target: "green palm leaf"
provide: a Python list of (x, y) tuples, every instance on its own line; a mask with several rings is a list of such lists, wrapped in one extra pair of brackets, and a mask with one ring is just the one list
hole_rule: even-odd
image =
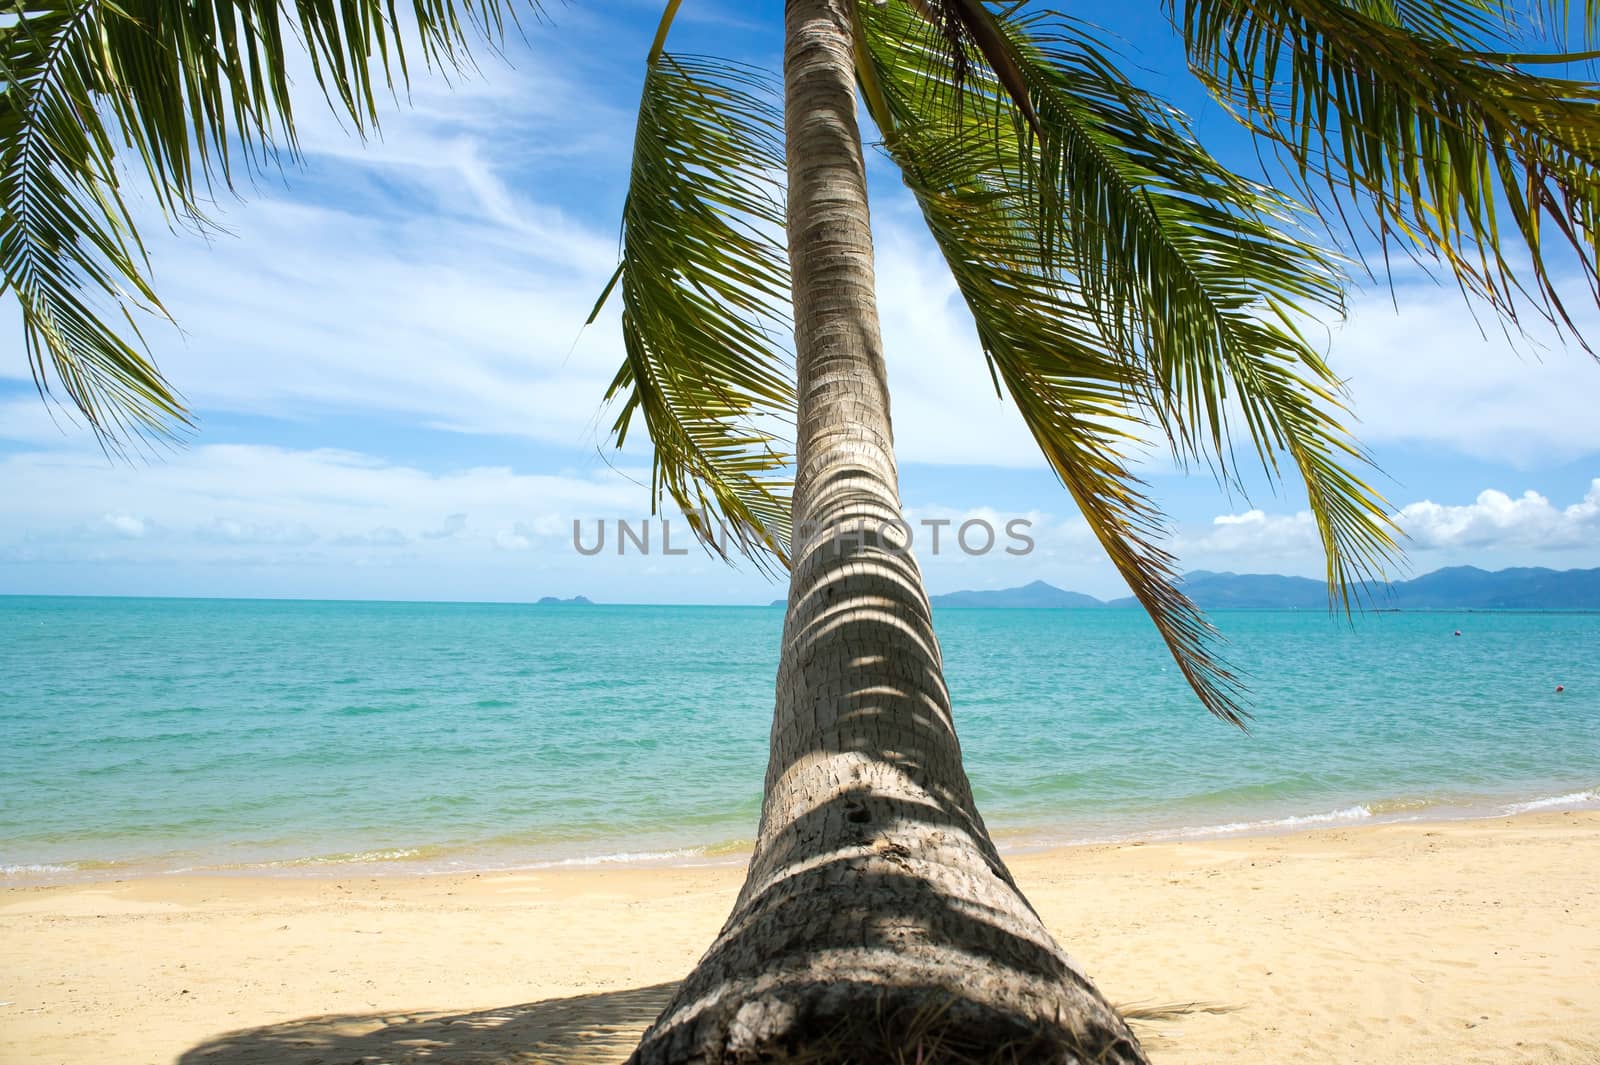
[[(100, 35), (103, 17), (98, 3), (14, 11), (16, 19), (0, 39), (0, 186), (0, 292), (13, 291), (21, 309), (28, 361), (40, 392), (47, 391), (51, 364), (68, 398), (104, 437), (121, 437), (126, 427), (183, 425), (181, 402), (150, 361), (85, 294), (86, 286), (115, 303), (160, 307), (142, 272), (143, 256), (117, 179), (112, 138), (96, 112), (96, 71), (86, 55)], [(131, 317), (119, 325), (138, 340)]]
[[(1329, 196), (1337, 209), (1368, 217), (1387, 254), (1392, 244), (1443, 262), (1467, 291), (1488, 301), (1514, 325), (1525, 296), (1549, 319), (1582, 340), (1562, 299), (1560, 273), (1572, 271), (1600, 298), (1596, 237), (1600, 230), (1600, 89), (1592, 82), (1531, 74), (1526, 65), (1594, 59), (1593, 54), (1524, 54), (1513, 7), (1453, 0), (1416, 0), (1401, 4), (1359, 0), (1173, 0), (1171, 10), (1185, 37), (1191, 64), (1209, 88), (1251, 128), (1272, 140), (1285, 153), (1307, 191)], [(1507, 220), (1527, 257), (1500, 238)]]
[(963, 5), (960, 19), (940, 18), (931, 3), (863, 8), (863, 85), (891, 156), (899, 163), (966, 297), (986, 352), (1041, 447), (1139, 599), (1145, 604), (1204, 703), (1218, 715), (1237, 721), (1234, 679), (1208, 650), (1209, 627), (1176, 588), (1174, 560), (1157, 545), (1160, 519), (1125, 465), (1124, 454), (1146, 424), (1164, 429), (1178, 456), (1210, 462), (1223, 477), (1237, 480), (1231, 442), (1237, 420), (1269, 475), (1278, 473), (1278, 453), (1289, 455), (1322, 531), (1332, 588), (1343, 591), (1381, 565), (1393, 542), (1382, 502), (1350, 468), (1361, 460), (1337, 423), (1340, 408), (1331, 372), (1293, 327), (1296, 315), (1339, 306), (1340, 277), (1327, 257), (1282, 224), (1291, 206), (1269, 190), (1231, 174), (1199, 147), (1173, 111), (1134, 89), (1069, 19), (1046, 15), (1001, 19), (977, 3)]
[(643, 91), (623, 228), (623, 261), (619, 271), (626, 359), (606, 396), (623, 400), (612, 432), (621, 447), (636, 413), (641, 413), (654, 446), (654, 498), (669, 497), (683, 510), (703, 542), (725, 556), (730, 536), (740, 550), (764, 564), (769, 552), (786, 559), (790, 526), (788, 449), (780, 432), (795, 417), (791, 362), (787, 348), (790, 289), (786, 250), (780, 242), (784, 224), (782, 116), (776, 86), (760, 71), (718, 61), (657, 52), (650, 63)]
[[(163, 312), (146, 274), (148, 265), (124, 197), (123, 155), (130, 151), (168, 216), (196, 220), (214, 182), (231, 185), (236, 155), (253, 166), (295, 149), (294, 116), (286, 70), (291, 48), (304, 48), (326, 97), (363, 132), (375, 126), (379, 95), (404, 85), (409, 70), (400, 8), (389, 0), (10, 0), (0, 27), (0, 292), (13, 291), (21, 306), (29, 364), (41, 393), (57, 382), (105, 443), (115, 445), (141, 433), (165, 434), (189, 424), (180, 398), (149, 360), (133, 321), (137, 312)], [(476, 38), (494, 42), (503, 32), (514, 8), (501, 0), (415, 0), (408, 12), (425, 62), (455, 67), (471, 60), (466, 47)]]

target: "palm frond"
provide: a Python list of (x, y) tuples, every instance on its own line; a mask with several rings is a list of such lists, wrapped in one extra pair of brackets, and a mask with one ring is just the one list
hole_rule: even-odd
[(197, 221), (215, 182), (232, 185), (236, 155), (253, 166), (295, 148), (295, 122), (287, 71), (293, 49), (304, 49), (326, 97), (361, 133), (376, 125), (379, 95), (404, 86), (408, 77), (407, 32), (429, 65), (458, 66), (470, 60), (469, 45), (479, 39), (493, 46), (515, 15), (514, 0), (414, 0), (406, 21), (392, 0), (9, 0), (0, 32), (0, 291), (13, 291), (20, 303), (30, 368), (42, 394), (56, 381), (107, 444), (145, 433), (164, 434), (188, 424), (181, 398), (153, 366), (133, 321), (135, 313), (164, 313), (148, 278), (148, 264), (123, 192), (131, 156), (168, 215)]
[(0, 293), (12, 291), (21, 309), (27, 358), (37, 386), (46, 393), (52, 368), (68, 398), (103, 437), (119, 438), (129, 426), (180, 426), (185, 423), (180, 399), (142, 351), (130, 317), (118, 326), (83, 292), (86, 286), (117, 303), (160, 309), (143, 272), (143, 254), (117, 179), (112, 134), (96, 117), (96, 71), (87, 56), (101, 33), (102, 10), (99, 4), (87, 3), (17, 12), (0, 41), (0, 225)]
[(626, 359), (606, 396), (623, 400), (613, 431), (620, 448), (636, 412), (641, 413), (654, 446), (654, 498), (668, 496), (684, 511), (703, 543), (725, 556), (730, 534), (741, 551), (758, 561), (787, 559), (790, 520), (788, 448), (779, 432), (794, 416), (792, 362), (781, 339), (788, 335), (790, 289), (787, 256), (781, 241), (785, 219), (781, 96), (763, 72), (727, 62), (656, 52), (644, 84), (623, 226), (623, 260), (619, 272)]
[(1600, 233), (1600, 87), (1591, 81), (1547, 76), (1525, 68), (1595, 57), (1576, 53), (1530, 54), (1521, 46), (1515, 8), (1469, 0), (1348, 0), (1170, 0), (1169, 8), (1185, 39), (1191, 65), (1215, 96), (1283, 152), (1306, 192), (1327, 199), (1324, 209), (1368, 218), (1387, 258), (1391, 246), (1444, 265), (1468, 293), (1486, 300), (1513, 326), (1526, 305), (1586, 344), (1562, 298), (1562, 273), (1571, 271), (1600, 299), (1596, 236)]
[(1237, 721), (1237, 682), (1210, 650), (1210, 627), (1176, 587), (1176, 561), (1159, 546), (1160, 519), (1123, 458), (1148, 423), (1163, 430), (1180, 458), (1207, 461), (1225, 478), (1237, 479), (1232, 440), (1236, 420), (1268, 474), (1279, 475), (1277, 455), (1287, 452), (1322, 531), (1332, 594), (1342, 595), (1382, 563), (1393, 542), (1382, 501), (1351, 469), (1361, 458), (1339, 427), (1336, 381), (1294, 326), (1296, 315), (1339, 306), (1340, 277), (1332, 262), (1284, 222), (1292, 206), (1271, 191), (1232, 174), (1201, 149), (1173, 111), (1135, 89), (1072, 21), (1056, 16), (998, 17), (979, 3), (966, 4), (968, 59), (960, 69), (951, 58), (947, 28), (928, 29), (927, 6), (963, 0), (914, 0), (862, 10), (869, 105), (974, 314), (980, 340), (1033, 434), (1131, 588), (1149, 611), (1204, 704), (1223, 718)]

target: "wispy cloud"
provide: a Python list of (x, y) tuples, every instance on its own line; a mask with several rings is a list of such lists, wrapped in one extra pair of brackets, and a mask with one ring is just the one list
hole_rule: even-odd
[[(203, 445), (138, 470), (114, 463), (93, 451), (22, 451), (0, 456), (0, 497), (9, 501), (0, 526), (0, 591), (507, 599), (582, 593), (612, 601), (759, 600), (770, 593), (766, 581), (748, 568), (738, 572), (696, 550), (663, 565), (659, 555), (586, 558), (572, 546), (574, 520), (639, 523), (650, 517), (647, 494), (639, 487), (649, 470), (632, 468), (532, 473), (496, 466), (475, 466), (434, 472), (359, 452), (238, 445)], [(673, 534), (680, 544), (690, 540), (680, 516)]]
[[(1457, 292), (1429, 284), (1410, 283), (1397, 286), (1392, 303), (1387, 292), (1368, 291), (1355, 298), (1348, 322), (1331, 334), (1329, 348), (1332, 367), (1349, 381), (1357, 436), (1368, 444), (1410, 443), (1524, 467), (1600, 452), (1600, 419), (1594, 416), (1595, 399), (1600, 396), (1600, 363), (1531, 321), (1532, 341), (1512, 343), (1489, 318), (1480, 326)], [(1600, 315), (1592, 307), (1576, 315), (1588, 336), (1600, 336)]]
[[(764, 580), (693, 555), (688, 561), (576, 559), (569, 545), (571, 518), (643, 517), (650, 509), (641, 442), (630, 446), (618, 472), (595, 468), (606, 422), (597, 406), (622, 357), (614, 317), (579, 331), (613, 267), (638, 68), (634, 54), (611, 58), (583, 45), (614, 31), (605, 14), (572, 7), (558, 32), (530, 31), (531, 49), (450, 86), (423, 77), (369, 145), (355, 142), (307, 91), (300, 132), (307, 165), (217, 208), (228, 234), (203, 241), (150, 228), (158, 287), (184, 329), (148, 328), (159, 362), (203, 416), (195, 446), (134, 467), (109, 464), (69, 414), (52, 412), (16, 383), (28, 375), (19, 357), (0, 362), (0, 499), (0, 578), (58, 588), (72, 566), (103, 566), (74, 590), (182, 590), (519, 598), (531, 591), (627, 599), (771, 599)], [(1347, 323), (1327, 335), (1331, 364), (1350, 381), (1359, 437), (1379, 448), (1417, 444), (1445, 464), (1464, 454), (1527, 467), (1600, 452), (1600, 366), (1553, 343), (1539, 360), (1518, 357), (1497, 333), (1484, 338), (1453, 292), (1403, 278), (1395, 291), (1358, 295)], [(906, 464), (1044, 468), (1013, 403), (997, 396), (955, 285), (897, 182), (873, 185), (882, 320), (899, 458)], [(1499, 493), (1411, 504), (1398, 511), (1420, 566), (1462, 558), (1600, 565), (1597, 488), (1577, 504)], [(1119, 581), (1063, 494), (1048, 494), (1041, 476), (1036, 551), (1024, 561), (947, 554), (923, 563), (935, 588), (1021, 583), (1035, 577), (1098, 594), (1119, 594)], [(1308, 514), (1251, 510), (1179, 527), (1173, 546), (1190, 567), (1318, 571), (1318, 543)], [(919, 505), (912, 516), (1012, 518), (973, 493), (943, 493), (950, 506)], [(17, 337), (14, 306), (0, 301), (0, 330)]]
[[(530, 33), (531, 49), (515, 52), (515, 66), (486, 59), (481, 73), (453, 81), (422, 77), (370, 143), (355, 141), (309, 90), (300, 114), (306, 166), (278, 182), (261, 179), (246, 203), (221, 204), (218, 217), (232, 234), (205, 242), (151, 227), (156, 280), (185, 334), (157, 325), (148, 330), (159, 362), (203, 414), (245, 413), (295, 421), (356, 415), (486, 437), (525, 437), (562, 448), (589, 450), (603, 437), (598, 401), (623, 356), (613, 318), (579, 335), (583, 321), (616, 262), (616, 228), (632, 118), (631, 80), (595, 77), (572, 57), (607, 28), (576, 11), (562, 17), (580, 25)], [(1521, 464), (1600, 451), (1600, 428), (1588, 398), (1600, 393), (1600, 365), (1553, 344), (1540, 362), (1519, 358), (1496, 332), (1485, 338), (1454, 292), (1404, 279), (1393, 293), (1370, 291), (1355, 298), (1349, 321), (1327, 337), (1332, 365), (1350, 381), (1360, 437), (1370, 443), (1413, 442)], [(996, 395), (967, 314), (943, 262), (895, 183), (879, 182), (878, 270), (884, 336), (902, 462), (1043, 467), (1013, 404)], [(56, 429), (34, 417), (31, 425), (3, 430), (33, 440)], [(16, 359), (0, 363), (0, 375), (22, 378), (27, 369)]]

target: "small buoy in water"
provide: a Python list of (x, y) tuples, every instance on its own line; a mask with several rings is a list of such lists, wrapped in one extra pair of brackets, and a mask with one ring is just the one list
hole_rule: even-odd
[(1462, 630), (1454, 630), (1454, 636), (1458, 637), (1462, 636)]
[(1555, 691), (1558, 693), (1564, 692), (1564, 686), (1559, 684), (1555, 687)]

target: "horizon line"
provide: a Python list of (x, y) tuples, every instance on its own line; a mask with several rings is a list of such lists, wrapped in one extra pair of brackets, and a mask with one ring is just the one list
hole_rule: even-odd
[[(285, 595), (281, 596), (220, 594), (177, 595), (103, 592), (0, 592), (0, 599), (42, 598), (91, 599), (137, 599), (183, 601), (281, 602), (318, 603), (377, 603), (401, 605), (522, 606), (685, 607), (759, 609), (776, 609), (777, 602), (756, 603), (742, 602), (714, 603), (676, 602), (602, 602), (591, 599), (586, 605), (567, 602), (572, 598), (590, 598), (582, 593), (565, 598), (551, 595), (535, 599), (499, 600), (404, 598), (359, 598)], [(929, 599), (959, 594), (1016, 591), (1038, 583), (1056, 590), (1090, 598), (1106, 607), (1131, 598), (1131, 593), (1109, 599), (1061, 588), (1038, 577), (1027, 583), (1004, 588), (963, 588), (948, 592), (928, 592)], [(1403, 580), (1415, 580), (1451, 569), (1472, 569), (1492, 575), (1519, 570), (1541, 570), (1557, 574), (1594, 572), (1598, 567), (1556, 570), (1541, 566), (1511, 566), (1498, 570), (1487, 570), (1472, 563), (1441, 567)], [(1269, 577), (1327, 583), (1317, 578), (1275, 573), (1242, 573), (1201, 569), (1190, 572), (1237, 577)], [(1398, 584), (1399, 578), (1380, 581), (1371, 579), (1352, 583), (1352, 587), (1373, 583)], [(1209, 607), (1207, 612), (1223, 609), (1281, 610), (1290, 608)], [(1054, 606), (1031, 608), (1051, 610), (1095, 608)], [(1485, 608), (1444, 607), (1440, 608), (1411, 608), (1415, 611), (1430, 609), (1456, 610)], [(1401, 609), (1372, 606), (1371, 612)], [(541, 603), (542, 599), (559, 599), (558, 603)], [(1025, 607), (1004, 607), (995, 609), (1030, 609)], [(969, 607), (950, 607), (954, 609), (982, 609)]]

